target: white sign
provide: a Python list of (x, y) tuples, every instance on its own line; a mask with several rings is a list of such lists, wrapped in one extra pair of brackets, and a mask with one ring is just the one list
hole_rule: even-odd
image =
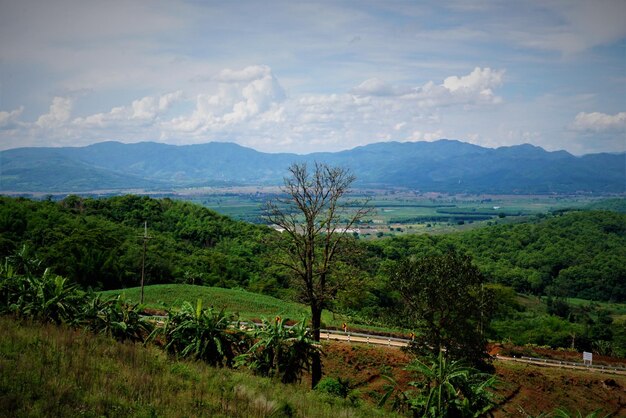
[(590, 352), (583, 352), (583, 362), (586, 364), (588, 361), (590, 365), (591, 363), (592, 365), (593, 354)]

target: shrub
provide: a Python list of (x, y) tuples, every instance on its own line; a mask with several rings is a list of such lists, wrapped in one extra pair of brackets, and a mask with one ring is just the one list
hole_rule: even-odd
[(165, 325), (161, 331), (165, 335), (166, 348), (169, 352), (182, 357), (191, 357), (195, 359), (202, 360), (213, 366), (231, 366), (236, 355), (244, 351), (248, 347), (245, 335), (235, 329), (229, 329), (231, 322), (234, 318), (223, 311), (215, 312), (212, 308), (202, 309), (202, 301), (198, 299), (195, 310), (189, 302), (184, 302), (179, 312), (174, 313), (170, 311)]
[(103, 334), (122, 341), (126, 340), (144, 342), (152, 332), (154, 328), (153, 324), (147, 319), (141, 316), (138, 304), (133, 304), (129, 303), (120, 295), (106, 299), (102, 298), (98, 295), (89, 294), (87, 301), (83, 307), (82, 316), (81, 320), (85, 327), (97, 333)]
[(273, 323), (263, 318), (263, 324), (255, 332), (256, 343), (243, 355), (238, 358), (238, 364), (247, 364), (255, 373), (263, 376), (276, 377), (284, 383), (293, 383), (301, 380), (302, 371), (310, 370), (313, 358), (320, 355), (320, 348), (311, 337), (304, 320), (292, 327), (285, 326), (286, 320), (278, 317)]

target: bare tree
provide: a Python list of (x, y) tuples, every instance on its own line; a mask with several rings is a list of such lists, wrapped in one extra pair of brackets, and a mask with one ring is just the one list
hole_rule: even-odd
[[(320, 163), (315, 163), (313, 170), (309, 171), (306, 163), (299, 164), (295, 163), (288, 168), (290, 175), (284, 179), (283, 196), (267, 203), (265, 214), (265, 219), (282, 230), (287, 236), (280, 247), (284, 256), (280, 262), (292, 272), (300, 289), (301, 300), (311, 307), (313, 340), (320, 341), (321, 310), (327, 308), (340, 284), (332, 277), (334, 261), (344, 248), (343, 244), (354, 224), (363, 218), (369, 211), (366, 202), (357, 205), (344, 199), (355, 179), (349, 170)], [(312, 387), (316, 385), (321, 378), (321, 360), (317, 356), (312, 363)]]

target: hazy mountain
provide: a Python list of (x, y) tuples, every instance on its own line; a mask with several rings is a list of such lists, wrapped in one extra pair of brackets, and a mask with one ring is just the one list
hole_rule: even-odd
[(452, 140), (442, 140), (433, 142), (390, 142), (373, 144), (335, 153), (316, 153), (305, 155), (263, 153), (231, 143), (213, 143), (179, 146), (148, 142), (129, 144), (105, 142), (79, 148), (21, 148), (0, 152), (0, 191), (84, 191), (97, 189), (158, 188), (209, 185), (265, 185), (280, 184), (288, 166), (293, 162), (321, 161), (350, 168), (356, 175), (360, 187), (406, 187), (424, 191), (483, 193), (572, 193), (577, 192), (626, 193), (626, 154), (596, 154), (577, 157), (564, 151), (550, 152), (528, 144), (492, 149)]

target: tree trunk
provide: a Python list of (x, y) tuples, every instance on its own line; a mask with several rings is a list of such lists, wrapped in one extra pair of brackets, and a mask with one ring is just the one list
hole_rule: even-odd
[[(313, 339), (318, 342), (320, 341), (321, 315), (322, 311), (323, 310), (315, 306), (311, 306), (312, 318), (312, 329)], [(321, 358), (318, 353), (312, 357), (312, 377), (311, 386), (313, 390), (317, 384), (321, 380), (322, 374), (322, 369)]]

